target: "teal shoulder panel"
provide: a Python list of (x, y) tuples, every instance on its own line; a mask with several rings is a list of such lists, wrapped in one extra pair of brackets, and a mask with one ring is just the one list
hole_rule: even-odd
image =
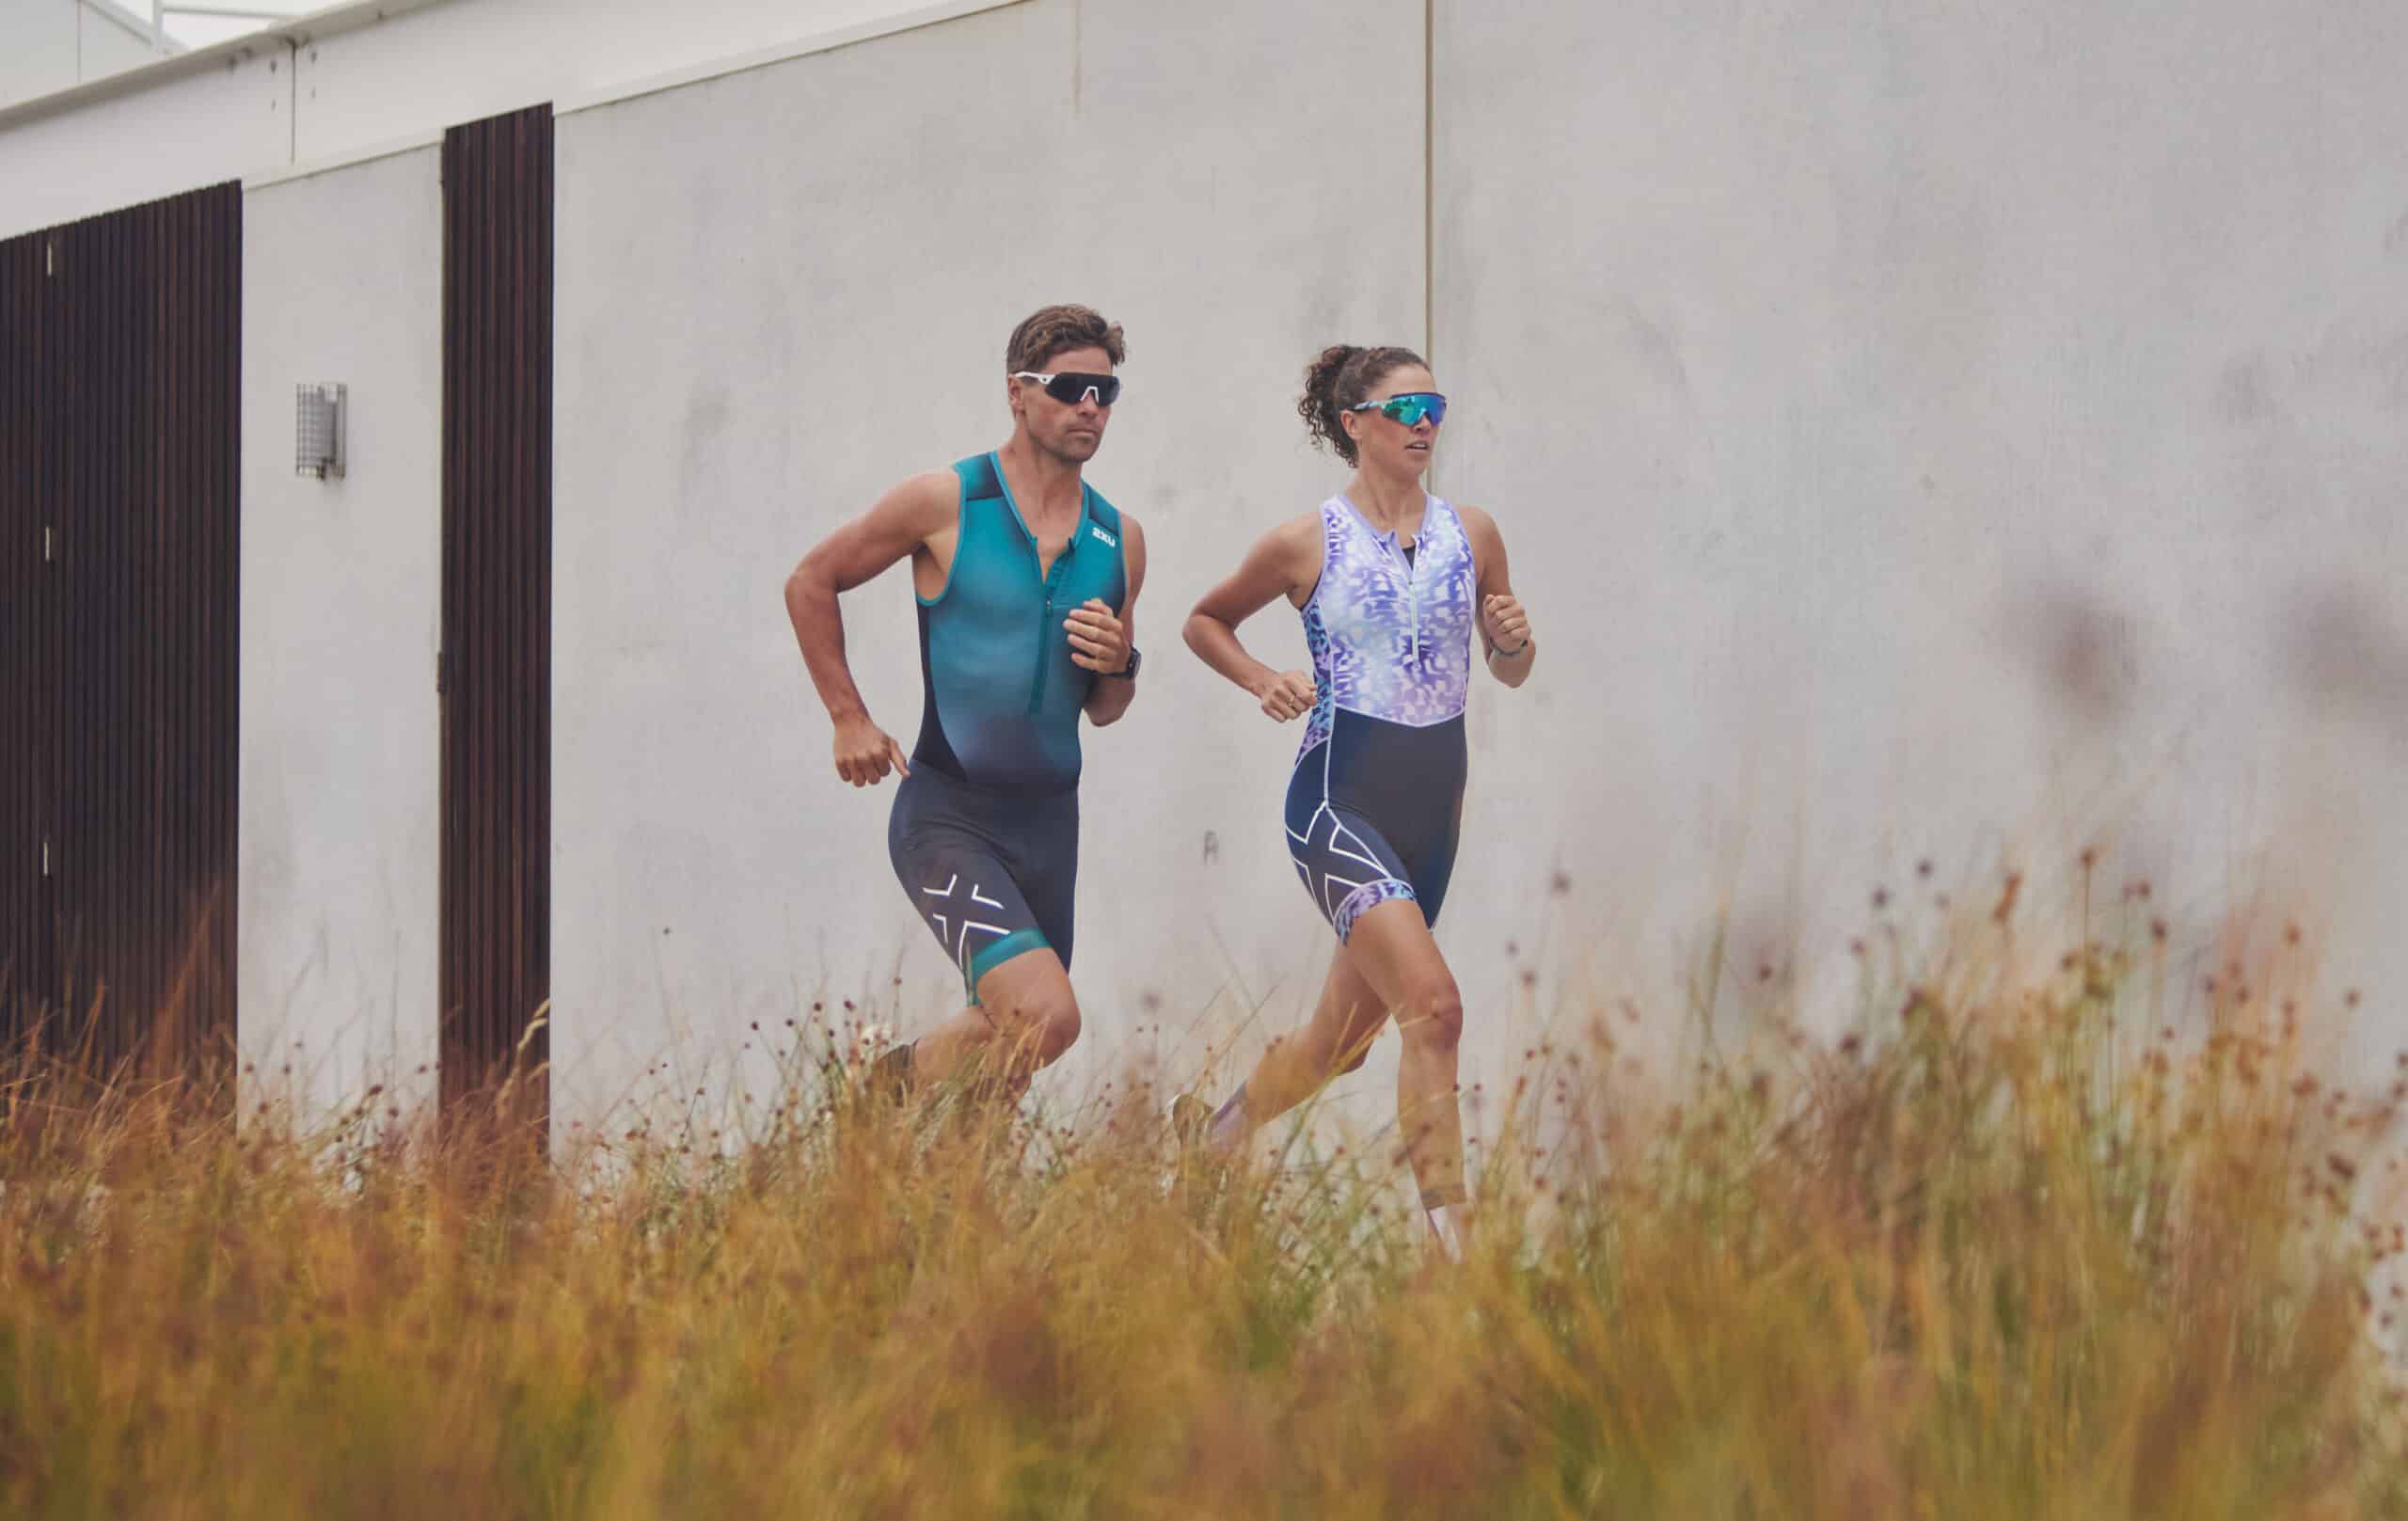
[(1004, 493), (1001, 480), (992, 454), (979, 454), (956, 462), (954, 468), (960, 483), (962, 498), (965, 504), (974, 499), (1001, 499)]
[(1091, 596), (1105, 601), (1118, 612), (1124, 606), (1127, 592), (1126, 564), (1122, 515), (1113, 504), (1091, 487), (1087, 487), (1085, 497), (1086, 522), (1082, 531), (1084, 541), (1077, 576), (1078, 602)]

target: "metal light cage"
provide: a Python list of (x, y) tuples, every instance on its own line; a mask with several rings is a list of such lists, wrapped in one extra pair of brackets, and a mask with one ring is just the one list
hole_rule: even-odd
[(300, 383), (296, 388), (296, 474), (321, 480), (343, 478), (345, 471), (345, 421), (347, 388), (342, 383)]

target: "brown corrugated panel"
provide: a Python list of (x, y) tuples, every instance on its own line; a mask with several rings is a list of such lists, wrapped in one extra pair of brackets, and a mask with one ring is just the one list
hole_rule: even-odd
[(49, 718), (40, 693), (49, 679), (50, 658), (42, 635), (49, 621), (47, 560), (40, 487), (42, 455), (47, 438), (45, 312), (50, 290), (45, 255), (53, 233), (42, 232), (0, 242), (0, 1038), (13, 1048), (55, 991), (41, 861)]
[(9, 859), (9, 946), (24, 963), (17, 1020), (39, 1005), (46, 1049), (110, 1072), (131, 1065), (184, 1069), (231, 1053), (234, 953), (241, 196), (230, 183), (12, 240), (5, 272), (11, 322), (34, 309), (34, 357), (9, 356), (5, 426), (31, 461), (2, 467), (8, 532), (29, 534), (39, 584), (11, 617), (11, 676), (21, 675), (22, 739), (11, 756), (9, 845), (30, 830), (34, 857)]
[(444, 142), (445, 261), (440, 973), (440, 1101), (448, 1120), (489, 1112), (485, 1101), (508, 1082), (513, 1101), (504, 1120), (541, 1126), (547, 1110), (548, 1034), (533, 1025), (548, 999), (553, 236), (553, 122), (548, 104), (450, 130)]

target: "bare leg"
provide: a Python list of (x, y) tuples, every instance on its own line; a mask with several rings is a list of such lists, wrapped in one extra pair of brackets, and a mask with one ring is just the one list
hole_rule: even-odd
[(988, 971), (978, 983), (979, 1004), (959, 1012), (912, 1044), (911, 1074), (914, 1084), (933, 1084), (974, 1075), (997, 1082), (1013, 1094), (1025, 1086), (1028, 1078), (1069, 1050), (1080, 1035), (1081, 1016), (1065, 968), (1052, 948), (1039, 947), (1011, 958)]
[(1213, 1121), (1212, 1140), (1230, 1145), (1307, 1100), (1331, 1078), (1357, 1069), (1386, 1019), (1386, 1006), (1354, 966), (1342, 944), (1333, 959), (1316, 1008), (1305, 1026), (1274, 1038), (1246, 1079)]
[(1372, 906), (1354, 922), (1347, 946), (1349, 959), (1386, 1006), (1396, 1010), (1402, 1046), (1398, 1083), (1400, 1129), (1425, 1210), (1431, 1212), (1433, 1228), (1451, 1252), (1467, 1200), (1457, 1084), (1463, 1011), (1458, 988), (1415, 901), (1400, 899)]

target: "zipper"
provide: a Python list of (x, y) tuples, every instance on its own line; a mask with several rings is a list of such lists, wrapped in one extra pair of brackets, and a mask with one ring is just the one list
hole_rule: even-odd
[(1417, 558), (1405, 558), (1401, 547), (1401, 535), (1393, 533), (1384, 536), (1374, 534), (1392, 568), (1401, 565), (1408, 600), (1409, 638), (1411, 659), (1418, 665), (1421, 659), (1418, 577), (1418, 550), (1427, 547), (1419, 531), (1429, 520), (1428, 499), (1425, 495), (1424, 514), (1417, 525)]
[(1073, 538), (1057, 556), (1043, 578), (1044, 598), (1038, 633), (1037, 658), (1028, 709), (1031, 715), (1039, 712), (1045, 689), (1052, 652), (1048, 642), (1049, 631), (1054, 629), (1055, 598), (1076, 539), (1075, 531)]
[[(1056, 597), (1069, 562), (1090, 521), (1085, 486), (1082, 484), (1078, 516), (1063, 548), (1040, 578), (1043, 596), (1037, 634), (1036, 659), (1027, 711), (1031, 716), (1039, 712), (1045, 693), (1052, 649), (1048, 642), (1054, 630)], [(1022, 514), (1003, 472), (999, 454), (989, 455), (1008, 508), (1026, 539), (1033, 557), (1042, 554), (1038, 533)]]
[[(1086, 530), (1089, 519), (1083, 486), (1081, 509), (1069, 538), (1042, 578), (1044, 596), (1038, 631), (1037, 657), (1028, 710), (1031, 715), (1039, 713), (1046, 689), (1053, 649), (1048, 641), (1060, 636), (1056, 615), (1056, 599), (1069, 562)], [(1041, 552), (1034, 529), (1027, 529), (1032, 554)]]

